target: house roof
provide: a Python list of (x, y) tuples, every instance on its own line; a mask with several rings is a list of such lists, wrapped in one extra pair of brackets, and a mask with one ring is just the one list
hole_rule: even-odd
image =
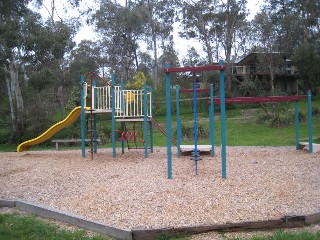
[[(251, 62), (256, 63), (258, 61), (257, 56), (260, 54), (271, 54), (268, 52), (250, 52), (250, 53), (244, 56), (235, 62), (236, 64), (241, 65), (245, 63), (249, 63)], [(285, 54), (282, 52), (272, 52), (272, 54)]]

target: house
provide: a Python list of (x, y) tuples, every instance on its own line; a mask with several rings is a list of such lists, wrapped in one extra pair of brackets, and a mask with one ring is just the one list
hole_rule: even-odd
[[(245, 80), (258, 80), (262, 83), (269, 83), (272, 75), (275, 89), (279, 90), (288, 94), (289, 95), (293, 95), (298, 93), (298, 75), (296, 70), (291, 60), (286, 58), (285, 54), (281, 52), (274, 52), (270, 53), (262, 52), (252, 52), (250, 53), (234, 63), (232, 67), (232, 72), (237, 81), (241, 82)], [(271, 88), (270, 84), (265, 84), (265, 89), (267, 92)]]

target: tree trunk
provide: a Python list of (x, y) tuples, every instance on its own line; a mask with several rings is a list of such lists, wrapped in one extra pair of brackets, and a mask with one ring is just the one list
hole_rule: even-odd
[(20, 86), (19, 81), (19, 64), (12, 60), (8, 66), (4, 64), (5, 77), (8, 95), (9, 98), (10, 110), (12, 125), (13, 134), (17, 133), (19, 124), (23, 124), (23, 119), (22, 115), (24, 107), (24, 104)]
[(154, 88), (157, 89), (158, 85), (158, 64), (157, 47), (157, 37), (155, 31), (155, 25), (152, 12), (153, 12), (153, 1), (148, 0), (148, 6), (149, 14), (151, 29), (152, 41), (153, 47), (154, 63), (153, 70)]
[(15, 109), (13, 101), (13, 97), (11, 89), (10, 78), (10, 74), (9, 70), (8, 70), (6, 65), (4, 64), (5, 77), (7, 89), (8, 97), (9, 99), (10, 111), (12, 126), (12, 133), (16, 132), (17, 131), (16, 118)]

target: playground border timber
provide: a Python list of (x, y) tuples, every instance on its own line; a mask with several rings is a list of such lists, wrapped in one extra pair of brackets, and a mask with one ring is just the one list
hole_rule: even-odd
[(86, 220), (82, 217), (65, 212), (55, 208), (48, 207), (43, 205), (32, 203), (22, 200), (10, 200), (0, 199), (0, 208), (6, 207), (9, 208), (15, 208), (22, 211), (25, 211), (44, 218), (53, 219), (96, 232), (102, 233), (110, 236), (116, 239), (127, 240), (150, 240), (155, 238), (160, 235), (173, 236), (181, 234), (185, 234), (187, 235), (204, 233), (213, 231), (220, 232), (235, 232), (261, 230), (268, 230), (282, 228), (291, 228), (308, 226), (320, 222), (320, 212), (306, 215), (298, 215), (284, 216), (278, 219), (267, 220), (263, 221), (254, 221), (208, 225), (175, 227), (170, 227), (154, 229), (145, 229), (141, 228), (129, 229), (120, 229), (108, 226), (98, 222)]

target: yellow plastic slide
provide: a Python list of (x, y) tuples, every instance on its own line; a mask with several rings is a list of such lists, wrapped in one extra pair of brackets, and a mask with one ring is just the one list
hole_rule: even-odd
[[(50, 127), (49, 129), (39, 136), (33, 139), (24, 142), (20, 144), (17, 148), (17, 152), (20, 152), (28, 150), (31, 146), (38, 144), (47, 140), (63, 128), (71, 124), (72, 123), (80, 116), (81, 112), (81, 106), (77, 106), (79, 107), (74, 108), (67, 117), (63, 120)], [(91, 108), (86, 107), (85, 110), (89, 110)]]

